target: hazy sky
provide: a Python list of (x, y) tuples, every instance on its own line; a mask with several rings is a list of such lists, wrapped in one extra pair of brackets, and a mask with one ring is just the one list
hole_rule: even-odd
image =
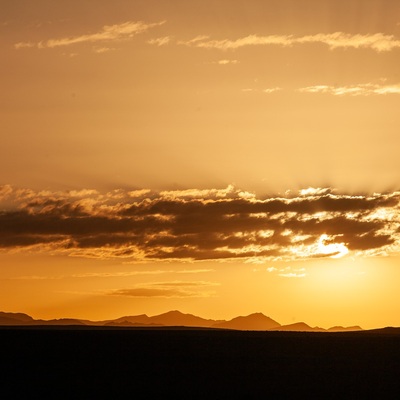
[(312, 325), (358, 324), (367, 327), (400, 325), (399, 269), (400, 209), (399, 105), (400, 101), (400, 2), (388, 0), (296, 0), (154, 1), (94, 0), (59, 2), (40, 0), (3, 0), (0, 6), (0, 42), (3, 58), (0, 68), (1, 155), (0, 160), (0, 298), (1, 310), (27, 312), (37, 318), (74, 317), (98, 319), (145, 313), (149, 315), (175, 309), (211, 318), (227, 318), (259, 311), (284, 324), (302, 320)]

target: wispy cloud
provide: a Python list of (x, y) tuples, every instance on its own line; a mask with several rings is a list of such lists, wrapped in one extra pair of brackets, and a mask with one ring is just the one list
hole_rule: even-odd
[(19, 42), (14, 44), (14, 48), (17, 49), (29, 48), (38, 47), (38, 43), (30, 42)]
[(303, 278), (307, 275), (305, 273), (301, 273), (287, 272), (289, 273), (284, 272), (286, 273), (280, 273), (279, 276), (286, 278)]
[(242, 92), (259, 92), (269, 94), (278, 92), (282, 90), (284, 90), (280, 87), (271, 87), (273, 88), (258, 89), (252, 88), (248, 88), (242, 89)]
[(163, 192), (118, 190), (105, 193), (90, 190), (65, 192), (35, 191), (4, 186), (0, 190), (2, 197), (0, 206), (0, 248), (4, 251), (34, 251), (101, 259), (116, 258), (126, 262), (171, 261), (193, 262), (197, 260), (240, 260), (257, 264), (271, 260), (294, 260), (320, 257), (367, 256), (392, 253), (400, 251), (400, 192), (366, 195), (350, 195), (336, 192), (331, 188), (308, 188), (287, 197), (276, 197), (258, 198), (255, 194), (229, 186), (224, 189), (193, 189)]
[(171, 37), (169, 36), (163, 36), (165, 37), (161, 37), (153, 39), (148, 40), (148, 43), (154, 45), (158, 46), (162, 46), (166, 45), (171, 42)]
[(105, 293), (105, 294), (114, 296), (135, 297), (150, 297), (173, 298), (200, 297), (210, 297), (215, 295), (215, 291), (209, 289), (218, 285), (217, 283), (200, 281), (189, 282), (183, 281), (173, 281), (171, 282), (156, 282), (136, 285), (130, 288), (112, 290)]
[(307, 276), (307, 274), (305, 268), (293, 268), (289, 266), (288, 267), (282, 268), (269, 267), (265, 270), (270, 273), (274, 273), (281, 277), (286, 278), (303, 278)]
[(28, 275), (12, 277), (6, 279), (17, 280), (51, 280), (68, 279), (72, 278), (75, 279), (98, 278), (124, 278), (136, 276), (161, 275), (170, 274), (186, 275), (187, 274), (201, 274), (205, 273), (214, 272), (214, 269), (186, 269), (182, 270), (156, 269), (150, 270), (128, 271), (97, 272), (90, 272), (77, 274), (67, 275)]
[(209, 36), (205, 35), (199, 35), (189, 40), (181, 40), (177, 42), (178, 44), (183, 45), (189, 45), (187, 46), (195, 45), (199, 43), (201, 43), (206, 40), (209, 39)]
[(234, 59), (223, 59), (216, 61), (215, 64), (221, 65), (238, 64), (239, 62), (238, 60)]
[(7, 199), (13, 192), (13, 189), (11, 185), (7, 184), (5, 185), (0, 186), (0, 201)]
[(159, 26), (165, 23), (165, 21), (154, 23), (147, 23), (140, 21), (135, 22), (129, 21), (124, 23), (104, 26), (99, 32), (55, 39), (51, 39), (35, 43), (31, 42), (18, 42), (13, 46), (17, 49), (34, 47), (41, 48), (53, 48), (67, 46), (84, 43), (90, 43), (107, 42), (124, 39), (127, 39), (144, 32), (154, 27)]
[(105, 47), (97, 47), (93, 48), (94, 49), (92, 50), (96, 53), (100, 54), (105, 53), (116, 50), (115, 48)]
[(396, 39), (393, 35), (386, 35), (382, 33), (368, 34), (363, 35), (359, 34), (354, 35), (342, 32), (336, 32), (329, 34), (318, 33), (316, 34), (297, 37), (293, 35), (271, 35), (265, 36), (251, 35), (233, 40), (229, 39), (215, 40), (209, 40), (209, 36), (198, 36), (191, 40), (185, 41), (179, 43), (191, 46), (210, 49), (233, 50), (249, 46), (282, 46), (286, 47), (301, 44), (322, 44), (327, 46), (332, 50), (340, 48), (351, 48), (358, 49), (362, 48), (369, 49), (379, 52), (390, 51), (400, 47), (400, 40)]
[(272, 88), (268, 88), (261, 90), (265, 93), (272, 93), (277, 92), (282, 90), (282, 88), (278, 87), (274, 87)]
[(362, 96), (379, 95), (396, 94), (400, 94), (400, 85), (383, 85), (368, 83), (364, 84), (345, 86), (340, 86), (318, 85), (301, 88), (298, 90), (303, 93), (317, 93), (328, 94), (336, 96)]

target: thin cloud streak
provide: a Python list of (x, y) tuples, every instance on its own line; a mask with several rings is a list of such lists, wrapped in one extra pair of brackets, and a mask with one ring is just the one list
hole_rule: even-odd
[(281, 276), (279, 277), (290, 278), (302, 278), (306, 277), (306, 274), (304, 273), (300, 274), (294, 273), (282, 273), (277, 275)]
[(353, 35), (342, 32), (334, 32), (336, 33), (326, 34), (321, 33), (297, 37), (290, 35), (271, 35), (265, 36), (251, 35), (234, 40), (227, 39), (217, 40), (209, 40), (208, 36), (200, 36), (188, 41), (181, 41), (180, 44), (202, 48), (210, 49), (229, 50), (235, 50), (243, 47), (252, 46), (279, 46), (288, 47), (299, 44), (323, 44), (328, 46), (332, 50), (341, 48), (345, 49), (347, 48), (362, 49), (360, 48), (370, 49), (379, 52), (391, 51), (400, 47), (400, 40), (396, 39), (393, 35), (386, 35), (382, 33), (368, 34), (364, 35), (360, 34)]
[(270, 87), (272, 88), (258, 89), (248, 88), (242, 89), (242, 92), (246, 92), (251, 93), (249, 92), (257, 93), (262, 92), (260, 93), (270, 94), (282, 91), (283, 89), (280, 87)]
[(31, 275), (12, 277), (5, 279), (12, 280), (55, 280), (68, 279), (72, 278), (75, 279), (98, 278), (114, 278), (138, 276), (156, 275), (171, 274), (200, 274), (212, 272), (216, 270), (210, 269), (196, 269), (190, 270), (184, 269), (186, 270), (151, 270), (129, 271), (124, 271), (120, 272), (116, 271), (110, 272), (90, 272), (78, 274), (66, 275)]
[(199, 281), (192, 282), (180, 281), (173, 281), (171, 282), (156, 282), (136, 285), (130, 288), (118, 289), (112, 290), (105, 292), (106, 295), (115, 296), (132, 297), (149, 298), (147, 297), (166, 298), (186, 298), (190, 297), (194, 298), (211, 297), (215, 295), (215, 291), (210, 290), (211, 287), (219, 286), (219, 283)]
[(238, 64), (239, 62), (239, 61), (235, 59), (223, 59), (218, 61), (215, 63), (221, 65)]
[(194, 189), (157, 192), (146, 190), (131, 191), (119, 189), (106, 193), (88, 190), (64, 192), (35, 191), (4, 186), (0, 190), (2, 197), (0, 217), (0, 249), (6, 252), (27, 251), (50, 252), (78, 257), (101, 259), (118, 259), (127, 263), (139, 262), (170, 261), (194, 262), (203, 260), (226, 261), (240, 260), (257, 264), (271, 260), (294, 260), (331, 257), (388, 255), (400, 251), (400, 192), (366, 195), (350, 195), (337, 193), (331, 188), (307, 188), (292, 196), (258, 198), (255, 194), (229, 186), (224, 189)]
[(272, 87), (274, 88), (269, 88), (263, 89), (263, 92), (266, 93), (274, 93), (282, 90), (282, 88), (278, 87)]
[(304, 268), (297, 268), (291, 269), (293, 268), (289, 267), (278, 269), (274, 267), (269, 267), (265, 270), (269, 273), (274, 273), (280, 277), (287, 278), (303, 278), (307, 276), (306, 269)]
[(147, 23), (140, 21), (135, 22), (129, 21), (124, 23), (104, 26), (101, 31), (94, 33), (56, 39), (50, 39), (46, 41), (42, 41), (37, 43), (27, 42), (19, 42), (14, 45), (15, 49), (28, 48), (36, 47), (40, 49), (45, 48), (54, 48), (89, 42), (91, 43), (104, 42), (108, 42), (118, 40), (131, 38), (136, 35), (144, 32), (151, 28), (162, 25), (166, 21), (162, 21), (157, 23)]
[(166, 37), (161, 37), (153, 39), (148, 40), (148, 42), (147, 43), (158, 46), (164, 46), (171, 42), (171, 37), (169, 36), (164, 36)]
[(400, 85), (381, 85), (369, 83), (364, 84), (345, 86), (340, 86), (318, 85), (301, 88), (300, 87), (299, 92), (306, 93), (312, 93), (318, 94), (318, 93), (334, 95), (335, 96), (360, 96), (381, 95), (396, 94), (400, 94)]

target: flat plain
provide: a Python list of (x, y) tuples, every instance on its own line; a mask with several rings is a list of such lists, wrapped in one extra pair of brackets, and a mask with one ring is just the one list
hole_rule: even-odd
[(291, 398), (295, 397), (328, 398), (398, 398), (400, 391), (400, 335), (397, 329), (357, 332), (335, 333), (264, 332), (179, 328), (144, 328), (40, 327), (0, 327), (1, 358), (0, 379), (2, 389), (17, 396), (27, 393), (47, 397), (88, 395), (92, 398), (108, 396), (119, 398), (126, 396), (137, 398), (153, 398), (161, 396), (180, 398)]

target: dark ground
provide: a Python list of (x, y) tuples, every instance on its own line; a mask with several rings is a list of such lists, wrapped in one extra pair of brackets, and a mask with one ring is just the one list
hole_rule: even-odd
[(166, 329), (54, 327), (30, 327), (20, 328), (0, 327), (0, 393), (8, 392), (12, 395), (1, 398), (43, 397), (48, 398), (120, 398), (124, 397), (153, 399), (161, 397), (189, 399), (269, 398), (354, 399), (374, 398), (379, 399), (400, 398), (400, 334), (387, 332), (330, 333), (258, 332), (188, 329)]

